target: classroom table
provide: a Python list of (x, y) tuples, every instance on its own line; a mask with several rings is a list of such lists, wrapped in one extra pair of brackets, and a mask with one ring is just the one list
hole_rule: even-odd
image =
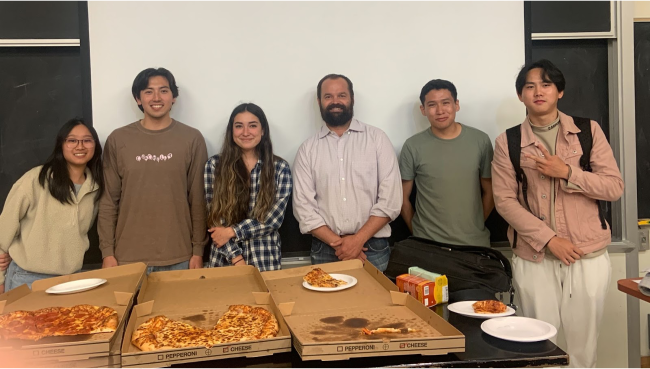
[(643, 278), (630, 278), (626, 279), (622, 279), (617, 282), (618, 290), (635, 297), (646, 302), (650, 302), (650, 296), (643, 295), (639, 290), (639, 284), (634, 280), (640, 280)]
[(434, 356), (410, 355), (358, 358), (336, 361), (302, 361), (295, 349), (290, 352), (255, 358), (235, 358), (174, 365), (173, 367), (298, 367), (304, 368), (317, 367), (402, 367), (406, 368), (433, 367), (525, 367), (567, 366), (569, 361), (568, 355), (549, 340), (532, 343), (520, 343), (507, 341), (495, 338), (482, 332), (480, 326), (484, 319), (466, 317), (448, 311), (446, 304), (431, 308), (465, 335), (465, 352)]

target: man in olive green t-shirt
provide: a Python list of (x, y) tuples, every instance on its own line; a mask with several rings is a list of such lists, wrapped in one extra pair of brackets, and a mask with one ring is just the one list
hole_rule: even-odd
[[(490, 246), (490, 232), (485, 226), (485, 221), (494, 207), (491, 179), (491, 163), (493, 156), (493, 149), (490, 139), (484, 132), (455, 121), (456, 113), (460, 108), (455, 86), (449, 81), (436, 79), (428, 82), (421, 90), (421, 113), (430, 121), (431, 127), (411, 137), (405, 142), (399, 160), (404, 196), (401, 214), (413, 235), (443, 243), (458, 245)], [(417, 195), (414, 209), (409, 199), (415, 181)]]

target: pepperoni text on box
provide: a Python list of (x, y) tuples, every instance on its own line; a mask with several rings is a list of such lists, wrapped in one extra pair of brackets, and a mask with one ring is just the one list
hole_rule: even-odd
[(345, 346), (344, 349), (346, 351), (363, 351), (374, 350), (376, 349), (375, 345), (356, 345), (352, 346)]
[(180, 358), (191, 357), (198, 356), (198, 352), (196, 351), (192, 351), (188, 352), (170, 353), (165, 355), (165, 360), (175, 359)]

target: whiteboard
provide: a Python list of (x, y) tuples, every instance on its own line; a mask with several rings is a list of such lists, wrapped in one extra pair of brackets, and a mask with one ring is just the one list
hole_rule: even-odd
[(523, 121), (525, 109), (516, 97), (515, 78), (524, 61), (523, 1), (492, 2), (88, 2), (93, 112), (93, 123), (103, 141), (115, 129), (141, 118), (141, 113), (131, 95), (131, 85), (138, 72), (149, 67), (165, 67), (175, 75), (180, 93), (171, 113), (172, 117), (200, 130), (206, 139), (209, 156), (220, 150), (228, 118), (233, 108), (242, 102), (253, 102), (262, 107), (268, 117), (275, 153), (292, 163), (301, 143), (316, 132), (322, 124), (316, 98), (316, 85), (325, 74), (336, 73), (347, 75), (355, 86), (355, 118), (385, 130), (398, 155), (406, 138), (430, 126), (419, 110), (419, 93), (424, 83), (435, 78), (448, 79), (456, 85), (461, 108), (456, 121), (484, 130), (493, 141), (500, 132)]

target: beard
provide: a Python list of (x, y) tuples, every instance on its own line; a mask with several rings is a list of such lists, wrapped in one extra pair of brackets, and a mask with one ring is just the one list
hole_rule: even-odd
[[(342, 104), (331, 104), (326, 108), (320, 107), (321, 116), (328, 126), (336, 127), (344, 125), (352, 119), (353, 115), (353, 106), (352, 104), (348, 107)], [(341, 112), (335, 112), (330, 111), (336, 108), (341, 109)]]

